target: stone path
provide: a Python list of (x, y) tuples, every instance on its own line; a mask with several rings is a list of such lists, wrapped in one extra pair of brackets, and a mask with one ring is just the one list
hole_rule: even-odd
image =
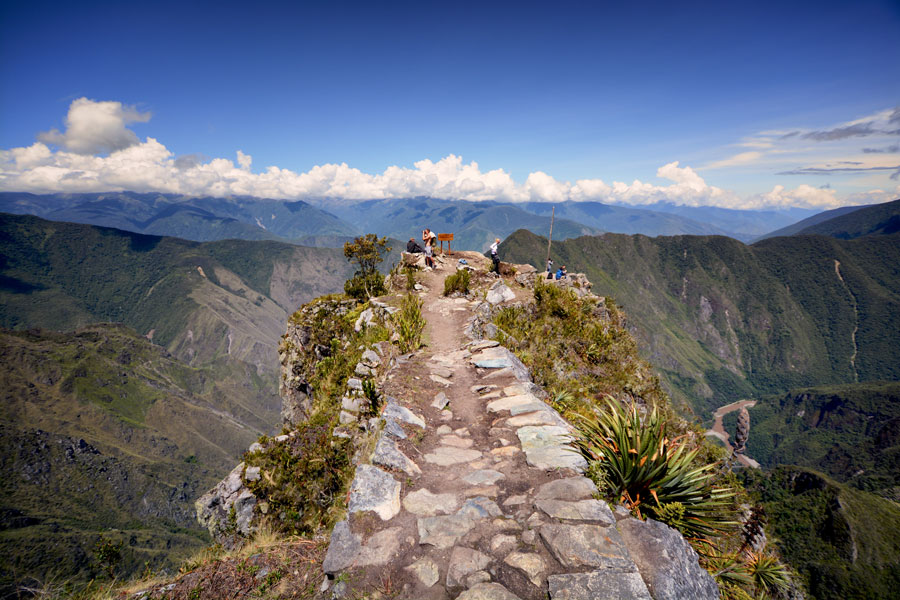
[[(493, 341), (469, 341), (461, 334), (480, 301), (441, 298), (438, 294), (444, 269), (428, 279), (424, 313), (428, 320), (429, 348), (390, 369), (383, 389), (389, 396), (384, 415), (386, 422), (369, 464), (360, 464), (350, 490), (348, 519), (335, 526), (323, 568), (329, 577), (323, 584), (323, 596), (477, 600), (580, 599), (719, 598), (715, 583), (697, 564), (686, 542), (673, 530), (644, 529), (660, 524), (642, 523), (594, 498), (596, 486), (581, 474), (586, 466), (583, 459), (567, 447), (572, 429), (543, 399), (545, 393), (531, 382), (528, 371), (516, 357)], [(632, 555), (641, 552), (668, 558), (670, 568), (652, 559), (642, 561)], [(505, 292), (495, 295), (501, 303), (515, 298)]]

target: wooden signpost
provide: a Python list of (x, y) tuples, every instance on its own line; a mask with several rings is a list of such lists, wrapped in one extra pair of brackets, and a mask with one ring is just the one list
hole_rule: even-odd
[(440, 243), (441, 254), (443, 254), (443, 242), (447, 240), (448, 246), (448, 255), (452, 255), (452, 251), (450, 242), (454, 239), (454, 233), (439, 233), (437, 236), (438, 240)]

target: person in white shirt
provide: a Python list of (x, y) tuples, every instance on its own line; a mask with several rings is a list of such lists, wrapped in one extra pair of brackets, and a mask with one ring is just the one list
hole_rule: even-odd
[(500, 238), (496, 238), (494, 243), (490, 247), (491, 256), (492, 262), (492, 271), (497, 273), (499, 276), (499, 270), (500, 260), (498, 254), (498, 247), (500, 242)]

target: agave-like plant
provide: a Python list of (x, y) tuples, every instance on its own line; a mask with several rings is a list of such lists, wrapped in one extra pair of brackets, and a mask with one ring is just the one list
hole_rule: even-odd
[(575, 440), (576, 448), (590, 464), (598, 462), (622, 503), (640, 515), (642, 511), (652, 516), (665, 505), (676, 502), (683, 504), (684, 512), (678, 527), (684, 534), (700, 538), (720, 533), (737, 523), (723, 516), (735, 492), (731, 489), (713, 486), (711, 481), (716, 464), (693, 465), (699, 449), (689, 450), (684, 435), (670, 440), (666, 435), (666, 421), (654, 407), (643, 419), (635, 405), (625, 408), (608, 395), (605, 400), (607, 410), (594, 417), (580, 417), (579, 430)]
[(746, 568), (758, 594), (779, 597), (784, 594), (790, 589), (791, 581), (790, 572), (786, 566), (773, 556), (763, 553), (756, 553), (750, 552), (747, 559)]

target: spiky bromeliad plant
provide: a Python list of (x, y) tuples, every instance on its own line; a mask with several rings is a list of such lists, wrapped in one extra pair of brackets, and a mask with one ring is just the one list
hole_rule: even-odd
[(654, 407), (643, 419), (634, 403), (626, 408), (608, 395), (605, 399), (608, 409), (596, 417), (581, 417), (575, 446), (591, 465), (591, 470), (607, 483), (626, 506), (639, 514), (644, 513), (654, 517), (665, 516), (666, 507), (678, 502), (684, 507), (676, 523), (671, 523), (688, 536), (701, 537), (716, 535), (736, 524), (723, 516), (730, 504), (734, 491), (728, 488), (717, 488), (712, 485), (715, 463), (697, 466), (693, 463), (700, 449), (689, 450), (683, 435), (671, 440), (666, 435), (666, 421)]

